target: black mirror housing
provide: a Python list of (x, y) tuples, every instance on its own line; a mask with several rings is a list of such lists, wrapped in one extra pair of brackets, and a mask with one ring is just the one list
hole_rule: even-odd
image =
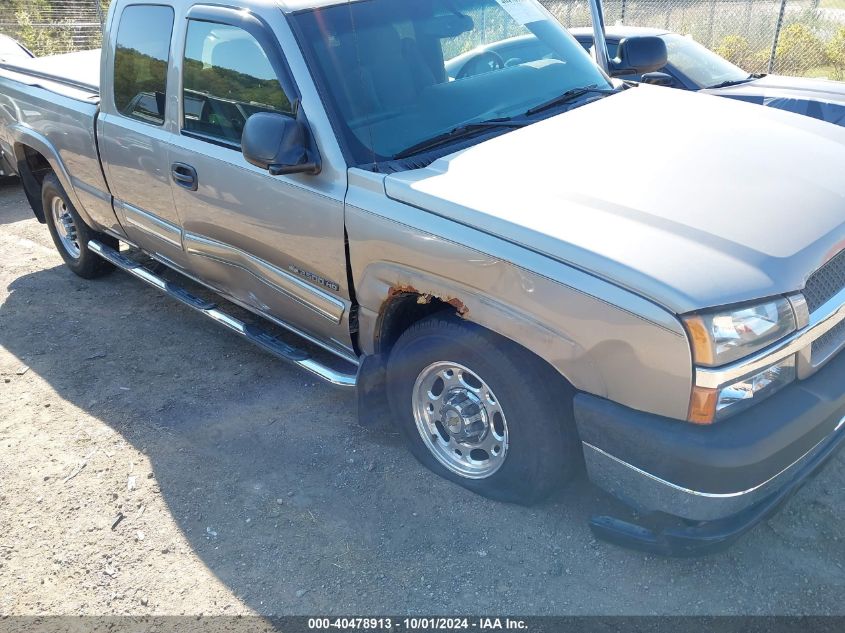
[(611, 76), (615, 77), (627, 75), (651, 73), (664, 67), (668, 60), (668, 54), (665, 42), (662, 38), (654, 36), (638, 36), (622, 39), (619, 44), (617, 59), (609, 60)]
[(315, 158), (316, 152), (312, 150), (309, 129), (304, 122), (282, 114), (261, 112), (250, 116), (243, 129), (241, 145), (244, 158), (251, 164), (269, 171), (271, 175), (286, 175), (298, 173), (317, 174), (320, 170), (319, 159)]
[(655, 85), (667, 87), (674, 87), (676, 83), (675, 79), (670, 75), (664, 72), (659, 72), (649, 72), (642, 75), (640, 82)]

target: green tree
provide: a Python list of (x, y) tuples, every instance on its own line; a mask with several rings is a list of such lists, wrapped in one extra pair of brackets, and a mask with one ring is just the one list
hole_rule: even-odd
[[(15, 34), (20, 40), (25, 45), (37, 55), (47, 55), (66, 52), (72, 48), (72, 35), (68, 24), (64, 24), (54, 21), (52, 17), (52, 6), (49, 0), (12, 0), (12, 7), (18, 27)], [(51, 28), (46, 28), (45, 24), (51, 24)]]
[(776, 69), (779, 73), (788, 74), (805, 74), (808, 70), (827, 64), (828, 56), (823, 42), (805, 24), (794, 23), (785, 27), (781, 33), (776, 50)]
[(828, 59), (833, 68), (831, 75), (833, 79), (840, 80), (845, 80), (845, 27), (840, 27), (836, 34), (827, 45), (826, 50)]
[(746, 38), (738, 35), (728, 35), (723, 38), (715, 48), (715, 52), (726, 59), (740, 67), (747, 70), (753, 66), (755, 62), (755, 54), (751, 46)]

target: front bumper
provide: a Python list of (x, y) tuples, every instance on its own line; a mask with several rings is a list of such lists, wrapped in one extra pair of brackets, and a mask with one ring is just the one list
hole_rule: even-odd
[(595, 519), (592, 526), (597, 535), (661, 553), (693, 553), (729, 542), (772, 513), (845, 442), (845, 354), (841, 354), (813, 376), (796, 383), (749, 410), (713, 426), (698, 426), (633, 410), (584, 393), (575, 398), (575, 416), (581, 438), (588, 475), (593, 482), (644, 515), (680, 518), (697, 523), (696, 527), (647, 529), (606, 517)]

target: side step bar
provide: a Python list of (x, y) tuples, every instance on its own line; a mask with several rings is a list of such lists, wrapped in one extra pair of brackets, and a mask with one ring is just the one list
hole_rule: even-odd
[(92, 239), (87, 245), (90, 250), (119, 268), (163, 292), (187, 306), (223, 325), (264, 350), (284, 360), (288, 361), (313, 374), (325, 381), (340, 387), (356, 387), (356, 374), (340, 372), (316, 361), (306, 352), (283, 342), (256, 326), (248, 324), (218, 309), (216, 305), (193, 295), (185, 289), (154, 274), (137, 262), (123, 255), (116, 250)]

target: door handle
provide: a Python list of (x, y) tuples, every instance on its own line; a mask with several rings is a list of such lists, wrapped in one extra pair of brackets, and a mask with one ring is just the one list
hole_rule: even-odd
[(198, 190), (198, 176), (195, 168), (189, 165), (176, 162), (171, 167), (171, 175), (174, 182), (178, 185), (189, 190), (194, 191)]

